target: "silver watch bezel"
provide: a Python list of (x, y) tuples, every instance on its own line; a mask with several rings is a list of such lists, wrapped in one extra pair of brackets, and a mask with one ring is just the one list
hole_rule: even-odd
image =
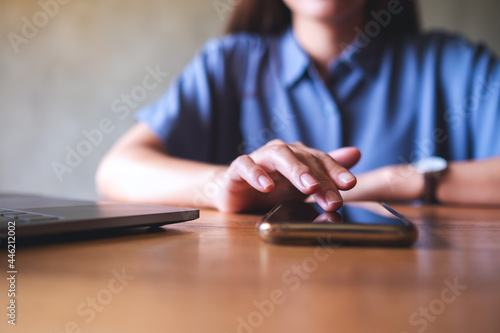
[(445, 171), (448, 167), (448, 162), (444, 158), (436, 156), (429, 157), (423, 158), (418, 161), (413, 163), (413, 166), (419, 174), (426, 174), (430, 173), (435, 174), (439, 174)]

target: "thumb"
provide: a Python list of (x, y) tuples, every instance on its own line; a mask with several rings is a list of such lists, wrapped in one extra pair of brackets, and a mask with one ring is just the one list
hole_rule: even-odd
[(345, 168), (350, 169), (359, 161), (361, 157), (361, 153), (359, 149), (355, 147), (345, 147), (327, 153), (336, 161)]

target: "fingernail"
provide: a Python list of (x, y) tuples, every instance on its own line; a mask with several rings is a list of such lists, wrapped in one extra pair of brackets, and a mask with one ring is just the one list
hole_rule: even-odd
[(261, 175), (258, 177), (258, 181), (261, 186), (265, 189), (271, 186), (272, 186), (272, 181), (267, 177), (263, 175)]
[(309, 174), (305, 173), (300, 177), (301, 181), (304, 186), (304, 187), (309, 188), (318, 185), (318, 182)]
[(328, 190), (325, 194), (325, 198), (327, 202), (328, 205), (332, 205), (338, 203), (342, 201), (336, 192), (332, 190)]
[(343, 172), (338, 176), (339, 180), (345, 184), (348, 184), (355, 180), (355, 178), (352, 174), (347, 172)]

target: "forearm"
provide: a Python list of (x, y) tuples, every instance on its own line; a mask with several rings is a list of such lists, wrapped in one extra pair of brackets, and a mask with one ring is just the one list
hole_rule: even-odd
[[(462, 204), (500, 205), (500, 158), (491, 158), (493, 159), (459, 162), (450, 162), (448, 171), (440, 180), (436, 190), (436, 197), (441, 203)], [(418, 200), (422, 198), (424, 183), (423, 176), (416, 171), (411, 165), (398, 165), (381, 168), (358, 176), (358, 184), (354, 189), (343, 193), (344, 200), (374, 200), (399, 201)]]
[(442, 178), (438, 186), (436, 193), (437, 199), (441, 202), (446, 203), (469, 204), (500, 205), (500, 157), (483, 160), (450, 163), (449, 170)]
[(167, 155), (161, 145), (148, 131), (143, 125), (139, 124), (115, 145), (102, 161), (96, 175), (96, 182), (99, 193), (110, 199), (124, 201), (143, 202), (181, 206), (204, 207), (215, 207), (214, 198), (216, 194), (218, 184), (214, 181), (215, 177), (226, 170), (226, 167), (191, 161), (175, 158)]
[(420, 199), (423, 192), (424, 183), (423, 176), (417, 173), (415, 169), (410, 165), (391, 165), (370, 171), (356, 176), (358, 180), (357, 185), (351, 190), (343, 192), (342, 195), (345, 201), (410, 201)]
[(111, 199), (123, 201), (144, 202), (181, 206), (204, 207), (214, 208), (213, 197), (217, 184), (211, 184), (214, 186), (207, 186), (221, 167), (207, 164), (194, 162), (161, 155), (157, 152), (138, 149), (116, 156), (111, 155), (104, 160), (97, 175), (98, 192)]

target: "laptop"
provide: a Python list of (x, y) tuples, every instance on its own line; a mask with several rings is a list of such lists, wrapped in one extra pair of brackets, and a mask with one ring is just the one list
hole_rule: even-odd
[(24, 194), (0, 194), (0, 237), (4, 238), (11, 235), (14, 231), (16, 237), (29, 237), (89, 231), (94, 231), (123, 228), (140, 227), (148, 226), (152, 227), (198, 219), (200, 210), (195, 209), (156, 205), (130, 203), (107, 201), (93, 201)]

